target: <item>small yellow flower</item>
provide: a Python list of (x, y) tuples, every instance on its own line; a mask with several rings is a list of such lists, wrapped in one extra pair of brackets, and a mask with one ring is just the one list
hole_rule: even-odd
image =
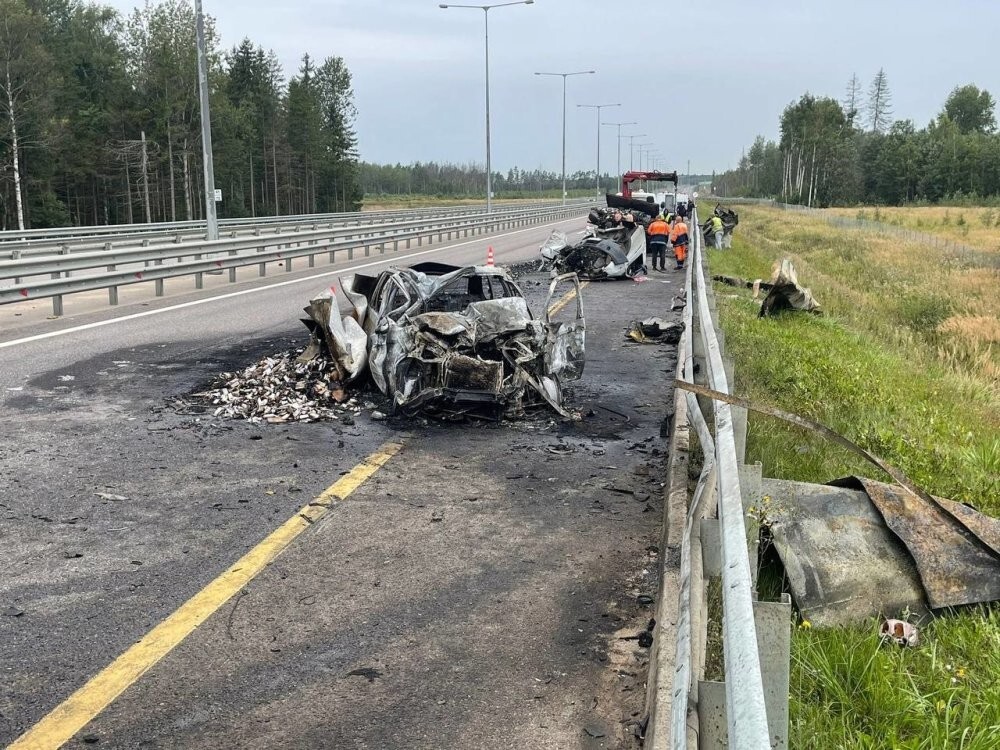
[(965, 678), (966, 674), (966, 670), (962, 667), (958, 667), (955, 672), (955, 676), (960, 679)]
[(804, 619), (799, 625), (799, 629), (806, 630), (811, 628), (812, 627), (811, 623), (808, 619)]

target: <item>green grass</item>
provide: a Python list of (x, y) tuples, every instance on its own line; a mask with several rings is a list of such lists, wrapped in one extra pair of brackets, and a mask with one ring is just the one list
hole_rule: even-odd
[(873, 624), (841, 629), (799, 629), (793, 638), (790, 713), (791, 747), (801, 750), (873, 750), (877, 749), (944, 750), (948, 748), (978, 750), (997, 748), (1000, 737), (1000, 648), (1000, 614), (984, 606), (941, 618), (922, 630), (922, 643), (914, 649), (882, 645)]
[[(942, 351), (941, 322), (956, 314), (994, 315), (993, 301), (971, 302), (954, 291), (978, 282), (978, 269), (943, 273), (929, 253), (825, 226), (822, 220), (796, 216), (792, 223), (776, 210), (743, 208), (733, 251), (708, 251), (711, 273), (767, 279), (773, 261), (792, 256), (802, 285), (810, 287), (827, 314), (819, 317), (795, 312), (762, 320), (748, 290), (718, 285), (715, 290), (728, 352), (735, 360), (735, 393), (816, 419), (899, 467), (929, 492), (967, 502), (992, 515), (1000, 515), (1000, 398), (994, 373)], [(1000, 615), (983, 608), (943, 616), (922, 630), (921, 646), (903, 650), (879, 645), (875, 620), (846, 629), (799, 628), (793, 636), (791, 734), (793, 748), (1000, 748)], [(855, 455), (792, 426), (764, 417), (750, 416), (746, 462), (762, 461), (766, 476), (822, 483), (854, 472), (887, 481), (878, 470)], [(987, 349), (985, 355), (991, 363), (996, 353)]]

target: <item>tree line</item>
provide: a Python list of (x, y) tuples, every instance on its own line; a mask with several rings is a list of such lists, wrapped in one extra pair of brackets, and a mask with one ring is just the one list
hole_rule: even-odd
[[(485, 168), (479, 164), (424, 163), (385, 165), (364, 162), (360, 163), (360, 181), (365, 195), (399, 195), (416, 194), (452, 197), (481, 197), (485, 192)], [(560, 173), (538, 169), (527, 171), (514, 166), (505, 173), (497, 171), (492, 174), (492, 190), (499, 196), (515, 197), (519, 195), (562, 191), (562, 177)], [(577, 171), (566, 176), (567, 191), (596, 191), (595, 172)], [(617, 190), (618, 178), (605, 172), (600, 181), (602, 189)]]
[(850, 79), (844, 100), (806, 94), (786, 107), (780, 118), (780, 139), (774, 142), (759, 135), (735, 168), (713, 178), (713, 186), (719, 195), (765, 197), (814, 206), (871, 203), (893, 205), (914, 201), (979, 200), (1000, 196), (1000, 135), (996, 131), (993, 95), (971, 84), (956, 87), (946, 99), (939, 114), (922, 129), (907, 119), (893, 121), (891, 93), (885, 72), (880, 69), (865, 93), (856, 75)]
[[(0, 229), (203, 219), (203, 183), (194, 10), (188, 0), (158, 0), (123, 16), (110, 7), (79, 0), (0, 0)], [(276, 56), (247, 39), (229, 50), (220, 50), (212, 19), (206, 17), (206, 29), (216, 189), (224, 191), (218, 215), (232, 217), (356, 210), (361, 202), (351, 74), (341, 57), (329, 56), (320, 62), (304, 54), (299, 70), (286, 80)]]

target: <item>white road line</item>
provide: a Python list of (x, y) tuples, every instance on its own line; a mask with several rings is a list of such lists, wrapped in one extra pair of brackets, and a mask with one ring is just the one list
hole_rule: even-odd
[(489, 235), (478, 239), (393, 257), (354, 266), (344, 267), (310, 276), (228, 293), (155, 309), (35, 335), (0, 343), (0, 349), (97, 328), (118, 323), (164, 313), (286, 286), (308, 282), (343, 273), (375, 266), (394, 261), (406, 260), (429, 254), (515, 235), (566, 222), (573, 219), (565, 219), (497, 235)]

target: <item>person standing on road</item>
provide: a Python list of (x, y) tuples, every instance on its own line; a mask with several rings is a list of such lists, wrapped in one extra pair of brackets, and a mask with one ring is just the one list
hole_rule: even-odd
[(670, 241), (673, 245), (676, 263), (676, 269), (680, 269), (684, 268), (687, 252), (687, 246), (689, 241), (688, 228), (683, 218), (678, 216), (675, 221), (669, 235)]
[[(651, 258), (652, 268), (655, 270), (665, 271), (665, 266), (666, 252), (670, 227), (662, 214), (659, 214), (650, 224), (647, 230), (648, 242)], [(657, 260), (659, 263), (659, 268), (657, 268)]]
[(722, 249), (722, 242), (724, 231), (724, 227), (722, 219), (717, 215), (713, 215), (710, 221), (710, 231), (713, 235), (713, 244), (716, 249)]

